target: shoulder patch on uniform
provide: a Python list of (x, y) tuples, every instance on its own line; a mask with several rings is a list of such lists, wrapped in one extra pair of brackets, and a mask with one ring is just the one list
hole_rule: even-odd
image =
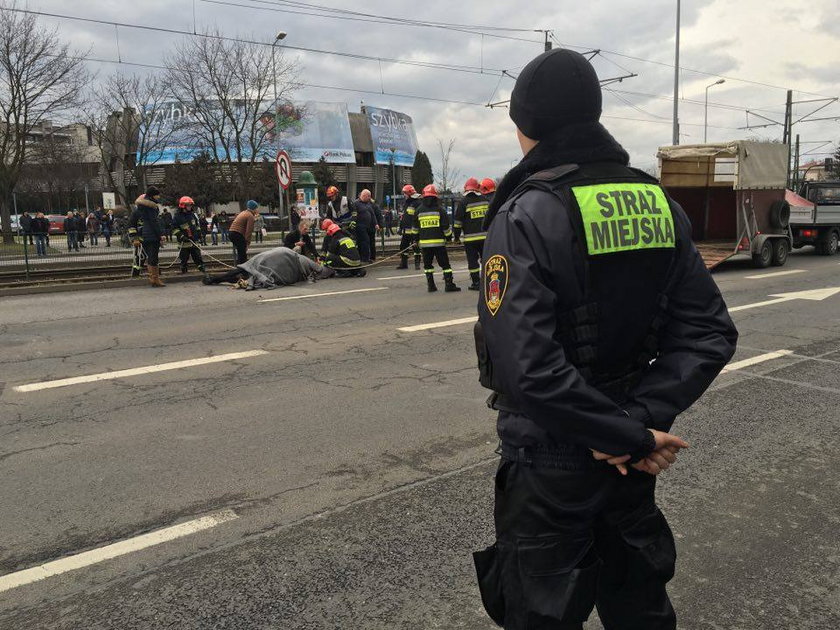
[(494, 255), (485, 262), (484, 270), (485, 296), (485, 303), (491, 315), (495, 316), (502, 304), (509, 281), (509, 266), (505, 257), (501, 255)]

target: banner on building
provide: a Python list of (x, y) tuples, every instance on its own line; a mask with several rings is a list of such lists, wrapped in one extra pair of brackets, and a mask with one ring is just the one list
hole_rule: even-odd
[(367, 118), (372, 138), (376, 164), (389, 164), (393, 163), (398, 166), (413, 167), (417, 148), (417, 142), (412, 118), (406, 114), (390, 110), (366, 106), (362, 109)]
[[(274, 110), (272, 101), (255, 102), (242, 100), (233, 105), (233, 120), (225, 119), (231, 115), (212, 102), (202, 104), (201, 119), (212, 120), (217, 131), (225, 130), (229, 135), (222, 140), (216, 132), (211, 143), (209, 133), (199, 121), (196, 111), (177, 101), (166, 102), (146, 111), (141, 125), (140, 136), (143, 146), (138, 148), (138, 160), (146, 164), (172, 164), (178, 162), (188, 162), (205, 152), (217, 161), (238, 160), (240, 150), (243, 158), (269, 159), (273, 161), (279, 148), (286, 149), (295, 162), (318, 162), (322, 156), (330, 163), (355, 163), (355, 155), (346, 103), (324, 103), (311, 101), (304, 103), (282, 103)], [(258, 122), (252, 134), (250, 121), (254, 119)]]
[(286, 104), (279, 107), (278, 115), (282, 128), (279, 138), (279, 147), (286, 150), (295, 162), (312, 163), (318, 162), (322, 157), (329, 163), (355, 163), (355, 153), (346, 103), (337, 103), (308, 101), (301, 104)]

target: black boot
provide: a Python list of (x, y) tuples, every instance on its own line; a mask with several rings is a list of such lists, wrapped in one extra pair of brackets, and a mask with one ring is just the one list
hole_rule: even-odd
[(139, 277), (141, 272), (140, 268), (136, 267), (132, 267), (131, 277)]
[(421, 257), (419, 254), (415, 254), (414, 259), (414, 266), (415, 270), (420, 270), (421, 268)]
[(400, 264), (395, 268), (399, 270), (405, 269), (408, 269), (408, 256), (404, 254), (402, 254), (400, 258)]
[(470, 286), (468, 288), (469, 290), (478, 291), (480, 287), (479, 286), (479, 282), (480, 276), (479, 272), (470, 272), (471, 282)]
[(453, 275), (451, 271), (447, 273), (444, 271), (445, 292), (457, 292), (461, 291), (460, 287), (459, 287), (454, 284)]
[(183, 264), (180, 267), (180, 273), (182, 274), (186, 274), (188, 270), (187, 265)]
[(437, 288), (435, 283), (433, 273), (426, 273), (427, 283), (427, 292), (436, 292)]

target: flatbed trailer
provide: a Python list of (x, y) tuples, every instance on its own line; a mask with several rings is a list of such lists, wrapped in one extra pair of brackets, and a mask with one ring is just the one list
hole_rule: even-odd
[(670, 196), (684, 209), (692, 223), (692, 237), (708, 268), (712, 268), (735, 256), (750, 256), (756, 267), (780, 266), (785, 264), (792, 245), (790, 226), (790, 206), (786, 199), (788, 146), (780, 143), (735, 141), (727, 143), (660, 147), (658, 154), (661, 181)]

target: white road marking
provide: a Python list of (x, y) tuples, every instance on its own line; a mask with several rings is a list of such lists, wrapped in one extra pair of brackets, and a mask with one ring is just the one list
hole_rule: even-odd
[(802, 269), (795, 269), (793, 270), (779, 271), (766, 273), (755, 275), (745, 276), (746, 279), (759, 279), (770, 278), (794, 274), (803, 273), (808, 270)]
[(737, 370), (754, 365), (785, 356), (791, 355), (794, 353), (789, 350), (778, 350), (780, 351), (771, 352), (763, 354), (733, 363), (728, 364), (721, 372), (724, 373)]
[(22, 385), (13, 387), (14, 392), (29, 392), (68, 386), (78, 384), (115, 379), (209, 364), (269, 354), (264, 350), (252, 350), (244, 352), (232, 353), (203, 358), (193, 359), (161, 364), (88, 375)]
[(775, 299), (729, 308), (729, 312), (734, 312), (756, 308), (799, 299), (815, 301), (822, 301), (840, 292), (840, 287), (826, 288), (771, 295)]
[(476, 315), (471, 317), (445, 321), (398, 328), (397, 330), (401, 332), (415, 332), (439, 328), (465, 324), (470, 323), (474, 323), (478, 319)]
[(328, 292), (316, 294), (307, 294), (275, 298), (271, 298), (259, 300), (260, 303), (276, 302), (281, 301), (301, 299), (338, 295), (339, 295), (387, 290), (389, 287), (376, 287), (372, 288), (369, 288), (341, 291)]
[[(377, 278), (379, 280), (391, 280), (409, 278), (414, 278), (425, 277), (425, 272), (420, 274), (416, 274), (402, 275), (392, 276)], [(454, 274), (463, 273), (467, 273), (469, 269), (456, 269), (452, 271)], [(436, 270), (437, 273), (440, 270)]]
[(205, 530), (238, 518), (237, 514), (232, 510), (225, 510), (220, 512), (142, 535), (95, 549), (53, 561), (28, 569), (5, 575), (0, 577), (0, 593), (5, 591), (91, 565)]

